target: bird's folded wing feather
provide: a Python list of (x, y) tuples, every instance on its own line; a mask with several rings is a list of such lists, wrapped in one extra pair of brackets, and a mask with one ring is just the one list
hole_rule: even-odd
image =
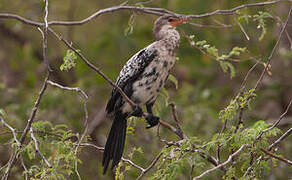
[[(136, 53), (134, 56), (132, 56), (124, 66), (122, 70), (121, 70), (116, 82), (117, 86), (118, 86), (124, 91), (126, 95), (130, 97), (132, 94), (132, 86), (135, 81), (141, 76), (145, 69), (153, 60), (154, 59), (158, 57), (158, 51), (154, 48), (153, 47), (154, 43)], [(122, 106), (124, 102), (121, 95), (120, 94), (116, 88), (115, 87), (112, 91), (111, 97), (107, 104), (106, 110), (109, 115), (113, 112), (117, 111)]]

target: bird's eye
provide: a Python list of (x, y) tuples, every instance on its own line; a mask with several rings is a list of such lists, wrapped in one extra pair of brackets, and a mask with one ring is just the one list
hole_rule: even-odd
[(168, 22), (174, 22), (176, 20), (174, 18), (170, 18), (169, 17)]

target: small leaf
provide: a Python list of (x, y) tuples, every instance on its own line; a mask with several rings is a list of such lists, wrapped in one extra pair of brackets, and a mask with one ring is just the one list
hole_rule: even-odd
[[(64, 63), (60, 66), (60, 70), (63, 71), (63, 70), (67, 71), (73, 68), (74, 66), (75, 68), (76, 62), (75, 62), (77, 59), (77, 57), (74, 51), (70, 50), (67, 50), (65, 57), (63, 59)], [(79, 51), (81, 50), (76, 50)]]
[(2, 110), (0, 107), (0, 115), (4, 117), (6, 117), (6, 114), (3, 108)]
[(174, 83), (176, 89), (178, 89), (178, 81), (175, 76), (174, 76), (171, 74), (170, 73), (168, 79), (173, 83)]
[(128, 22), (128, 26), (125, 30), (124, 34), (126, 35), (124, 36), (127, 36), (133, 33), (133, 31), (135, 23), (136, 15), (133, 13), (130, 17)]

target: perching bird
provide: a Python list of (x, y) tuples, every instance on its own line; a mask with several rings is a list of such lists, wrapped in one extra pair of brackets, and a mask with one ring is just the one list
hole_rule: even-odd
[(127, 118), (131, 116), (141, 117), (143, 114), (141, 106), (145, 105), (148, 113), (146, 120), (149, 124), (146, 128), (150, 128), (158, 124), (160, 118), (154, 115), (153, 116), (152, 108), (160, 90), (164, 85), (168, 77), (169, 73), (175, 62), (176, 52), (179, 46), (180, 35), (175, 28), (178, 25), (188, 20), (184, 18), (180, 18), (168, 15), (160, 16), (155, 22), (153, 32), (156, 41), (138, 52), (132, 57), (128, 61), (124, 66), (117, 79), (116, 83), (123, 91), (137, 106), (136, 108), (132, 108), (132, 106), (126, 102), (116, 88), (112, 89), (111, 97), (107, 104), (106, 108), (107, 114), (111, 115), (113, 119), (113, 123), (105, 146), (102, 164), (104, 168), (104, 175), (106, 172), (111, 159), (112, 161), (112, 169), (118, 164), (122, 156), (125, 142), (127, 123)]

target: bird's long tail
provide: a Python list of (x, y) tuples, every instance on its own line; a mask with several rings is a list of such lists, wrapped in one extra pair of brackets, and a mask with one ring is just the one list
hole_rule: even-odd
[(113, 169), (119, 162), (122, 156), (125, 142), (126, 135), (127, 121), (126, 122), (127, 115), (125, 114), (119, 113), (115, 115), (113, 122), (105, 147), (104, 151), (102, 164), (104, 168), (103, 173), (104, 175), (106, 172), (109, 164), (112, 159), (112, 164), (111, 169)]

